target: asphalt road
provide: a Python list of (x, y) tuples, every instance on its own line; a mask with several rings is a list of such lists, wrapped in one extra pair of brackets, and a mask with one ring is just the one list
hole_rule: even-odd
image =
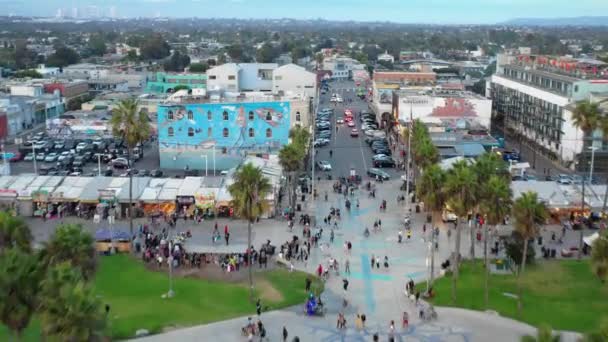
[[(331, 143), (326, 146), (316, 148), (317, 151), (314, 160), (327, 160), (332, 166), (332, 171), (330, 172), (315, 170), (315, 177), (322, 177), (322, 179), (327, 179), (327, 175), (331, 174), (334, 179), (342, 176), (346, 177), (350, 175), (350, 170), (354, 169), (357, 175), (361, 175), (365, 179), (366, 172), (368, 168), (373, 167), (371, 164), (372, 152), (368, 145), (364, 141), (366, 137), (361, 130), (359, 116), (360, 111), (369, 109), (368, 103), (356, 96), (356, 87), (353, 81), (330, 82), (330, 88), (327, 94), (320, 96), (319, 108), (334, 108), (334, 114), (331, 118), (332, 128), (332, 132)], [(344, 117), (344, 110), (348, 108), (353, 110), (356, 126), (359, 131), (359, 137), (351, 137), (350, 133), (352, 129), (345, 124), (339, 124), (336, 132), (336, 119), (339, 117)], [(343, 98), (344, 102), (336, 104), (329, 101), (331, 97), (335, 92)], [(394, 178), (398, 176), (397, 170), (393, 168), (384, 168), (383, 170), (390, 174)], [(333, 157), (329, 156), (329, 150), (333, 151)], [(350, 99), (353, 103), (348, 103)]]

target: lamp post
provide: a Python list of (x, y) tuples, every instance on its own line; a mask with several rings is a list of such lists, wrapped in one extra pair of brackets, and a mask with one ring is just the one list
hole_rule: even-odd
[(206, 155), (201, 155), (202, 158), (205, 158), (205, 177), (209, 176), (208, 175), (208, 156)]
[(591, 161), (589, 175), (589, 180), (591, 183), (592, 179), (594, 166), (594, 158), (595, 152), (598, 148), (599, 147), (591, 146), (587, 148), (591, 150)]
[(173, 265), (173, 247), (171, 238), (168, 237), (169, 257), (168, 256), (169, 268), (169, 289), (167, 293), (167, 297), (170, 298), (174, 297), (175, 294), (173, 288), (172, 267), (173, 269), (172, 263)]
[(33, 159), (34, 173), (37, 174), (37, 168), (36, 153), (35, 144), (33, 141), (32, 143)]

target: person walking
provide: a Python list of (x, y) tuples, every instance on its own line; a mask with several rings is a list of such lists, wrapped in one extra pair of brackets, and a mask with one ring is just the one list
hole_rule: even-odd
[(285, 326), (283, 326), (282, 336), (283, 338), (283, 342), (286, 342), (288, 337), (288, 332)]
[(371, 266), (372, 270), (373, 270), (375, 263), (375, 257), (372, 253), (371, 258)]
[(330, 232), (330, 243), (333, 244), (334, 240), (334, 232), (333, 228)]
[(305, 290), (307, 293), (310, 292), (311, 285), (311, 281), (310, 277), (307, 277), (305, 280)]
[(261, 316), (262, 309), (261, 302), (260, 298), (258, 298), (256, 302), (256, 311), (258, 316)]
[(402, 323), (402, 327), (403, 329), (407, 329), (409, 324), (409, 317), (408, 313), (404, 311), (403, 314)]
[(350, 273), (350, 263), (348, 258), (345, 262), (345, 274), (346, 274), (350, 275), (351, 271)]

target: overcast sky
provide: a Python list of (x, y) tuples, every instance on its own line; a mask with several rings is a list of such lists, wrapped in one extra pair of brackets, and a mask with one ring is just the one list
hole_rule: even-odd
[[(59, 8), (71, 15), (73, 7), (77, 8), (80, 15), (94, 11), (108, 16), (111, 6), (115, 7), (115, 13), (121, 17), (149, 16), (192, 17), (210, 18), (214, 17), (233, 18), (295, 18), (300, 19), (321, 18), (333, 20), (386, 21), (413, 23), (459, 23), (495, 23), (518, 17), (560, 17), (608, 15), (608, 0), (0, 0), (0, 14), (54, 16)], [(97, 6), (97, 11), (89, 6)]]

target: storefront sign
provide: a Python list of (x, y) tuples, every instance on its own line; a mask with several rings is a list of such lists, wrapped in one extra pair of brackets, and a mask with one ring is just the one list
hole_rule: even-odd
[(112, 189), (99, 189), (98, 191), (100, 200), (109, 201), (113, 201), (117, 198), (115, 197), (116, 191)]
[(0, 189), (0, 197), (6, 197), (13, 198), (17, 197), (17, 191), (10, 189)]
[(215, 194), (211, 193), (196, 193), (194, 199), (195, 197), (195, 202), (198, 207), (205, 209), (214, 207), (215, 203)]
[(49, 197), (49, 195), (48, 191), (42, 190), (38, 190), (40, 191), (33, 191), (31, 194), (32, 200), (38, 202), (47, 202)]
[(176, 196), (176, 198), (177, 202), (181, 205), (190, 205), (195, 203), (195, 198), (192, 196)]

